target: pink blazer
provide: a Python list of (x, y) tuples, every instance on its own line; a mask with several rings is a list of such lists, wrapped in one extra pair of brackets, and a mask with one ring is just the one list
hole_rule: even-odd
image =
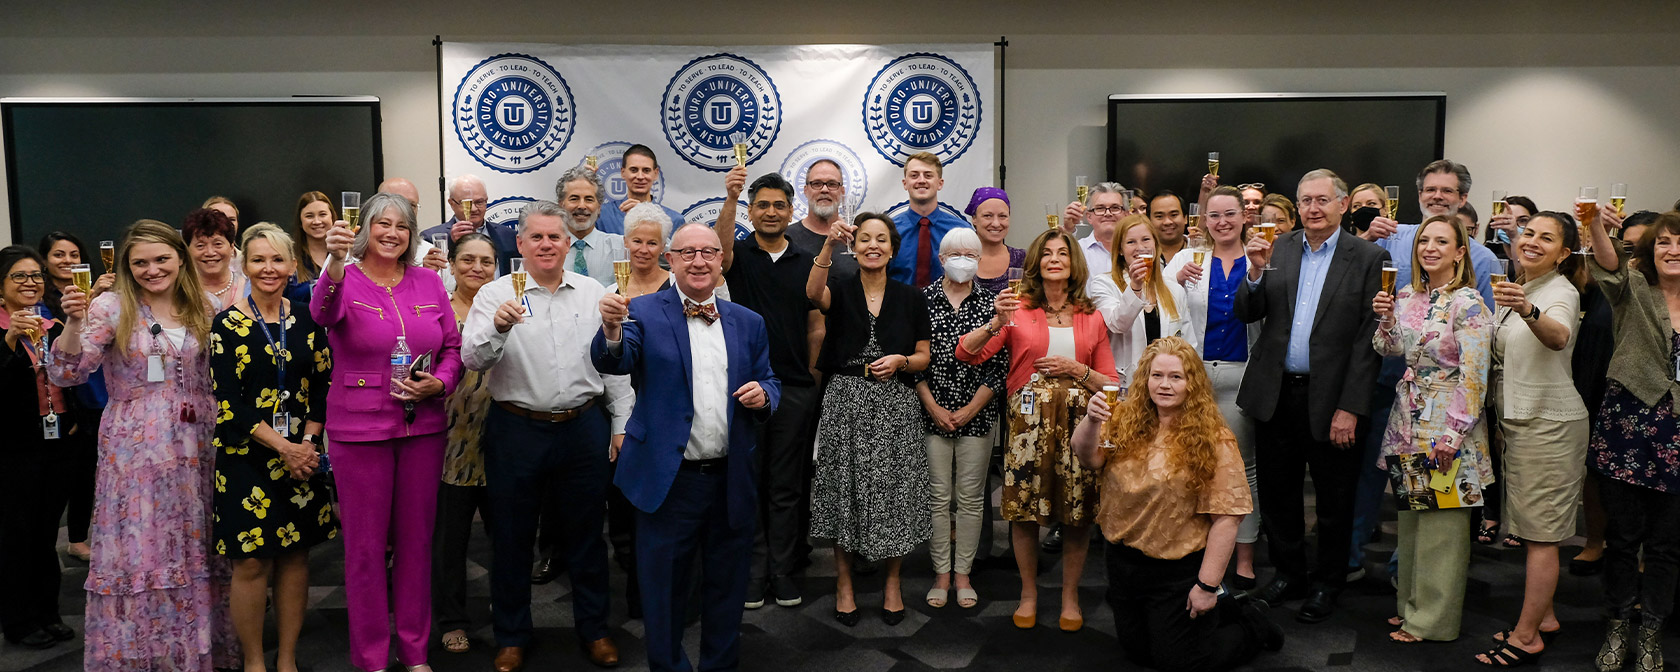
[[(420, 268), (409, 268), (400, 283), (389, 291), (370, 280), (356, 265), (346, 266), (343, 279), (337, 283), (323, 273), (315, 285), (309, 308), (316, 321), (327, 330), (333, 363), (332, 384), (328, 394), (326, 428), (332, 439), (359, 442), (370, 442), (442, 432), (447, 428), (444, 400), (455, 388), (461, 374), (460, 338), (450, 301), (438, 275)], [(415, 357), (431, 351), (433, 358), (432, 373), (444, 383), (445, 393), (417, 403), (414, 423), (405, 423), (403, 403), (390, 395), (390, 354), (400, 333)]]
[[(1026, 384), (1035, 371), (1033, 363), (1046, 355), (1049, 342), (1049, 327), (1041, 308), (1022, 308), (1014, 313), (1013, 321), (1016, 326), (1004, 328), (1000, 334), (990, 339), (979, 353), (968, 351), (959, 338), (955, 353), (958, 360), (974, 366), (990, 359), (1006, 346), (1010, 349), (1007, 382), (1008, 392), (1012, 394)], [(1076, 360), (1114, 381), (1118, 378), (1108, 340), (1109, 332), (1101, 313), (1074, 313), (1073, 322)]]

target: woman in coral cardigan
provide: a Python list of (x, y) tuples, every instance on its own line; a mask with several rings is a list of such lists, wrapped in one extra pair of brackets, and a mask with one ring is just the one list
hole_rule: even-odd
[(994, 302), (999, 314), (987, 325), (964, 336), (957, 346), (957, 359), (977, 365), (1009, 348), (1007, 417), (1009, 429), (1002, 516), (1012, 522), (1012, 540), (1022, 581), (1021, 602), (1013, 617), (1018, 628), (1029, 629), (1036, 625), (1037, 598), (1036, 583), (1038, 526), (1061, 523), (1064, 535), (1063, 596), (1059, 626), (1066, 631), (1078, 631), (1084, 623), (1078, 601), (1078, 583), (1087, 553), (1090, 532), (1098, 507), (1098, 473), (1081, 467), (1070, 445), (1070, 434), (1083, 415), (1090, 394), (1117, 380), (1106, 323), (1085, 294), (1087, 270), (1073, 238), (1065, 232), (1053, 230), (1041, 234), (1028, 249), (1024, 276), (1017, 289), (1004, 290)]

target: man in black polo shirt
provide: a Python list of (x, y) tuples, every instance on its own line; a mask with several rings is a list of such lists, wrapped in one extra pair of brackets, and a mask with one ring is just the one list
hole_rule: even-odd
[[(812, 267), (814, 255), (787, 239), (786, 231), (792, 218), (793, 187), (780, 175), (772, 172), (755, 180), (748, 192), (748, 213), (756, 234), (736, 243), (731, 236), (721, 236), (723, 270), (733, 301), (763, 316), (769, 337), (771, 367), (784, 386), (781, 402), (769, 421), (761, 427), (758, 441), (760, 510), (745, 607), (760, 608), (768, 592), (780, 606), (793, 607), (803, 602), (797, 586), (789, 576), (794, 571), (797, 549), (805, 537), (800, 510), (807, 486), (806, 475), (811, 454), (811, 424), (822, 398), (811, 366), (824, 338), (824, 319), (805, 296), (805, 284)], [(742, 179), (725, 180), (729, 203), (739, 196)]]

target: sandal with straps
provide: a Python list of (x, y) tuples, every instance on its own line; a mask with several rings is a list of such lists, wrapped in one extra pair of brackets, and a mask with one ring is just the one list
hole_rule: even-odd
[(465, 631), (459, 630), (454, 630), (443, 635), (441, 642), (445, 650), (450, 653), (466, 653), (470, 648), (470, 641)]
[(1501, 523), (1495, 522), (1490, 525), (1485, 522), (1475, 531), (1474, 540), (1478, 543), (1484, 545), (1494, 545), (1500, 538)]
[(1481, 658), (1476, 658), (1477, 662), (1485, 666), (1509, 668), (1522, 666), (1536, 663), (1545, 650), (1535, 653), (1524, 650), (1508, 642), (1501, 642), (1500, 645), (1483, 654)]

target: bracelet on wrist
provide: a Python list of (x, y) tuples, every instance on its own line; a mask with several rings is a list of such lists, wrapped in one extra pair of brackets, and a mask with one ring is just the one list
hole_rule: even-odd
[(1215, 586), (1204, 583), (1198, 577), (1195, 581), (1195, 586), (1211, 594), (1217, 594), (1219, 590), (1218, 586)]
[(1087, 366), (1084, 375), (1078, 380), (1079, 384), (1084, 384), (1089, 378), (1091, 374), (1092, 370), (1090, 366)]
[(832, 261), (826, 264), (815, 262), (817, 261), (813, 260), (813, 265), (825, 269), (829, 268), (833, 265)]

